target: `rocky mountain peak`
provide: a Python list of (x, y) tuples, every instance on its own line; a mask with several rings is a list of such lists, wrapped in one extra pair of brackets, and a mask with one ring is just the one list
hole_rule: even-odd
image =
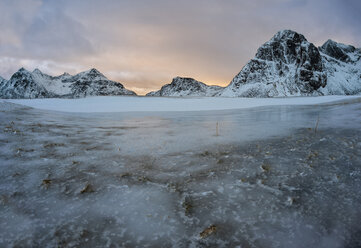
[(287, 41), (289, 40), (295, 43), (300, 43), (308, 40), (302, 35), (292, 30), (282, 30), (278, 32), (277, 32), (270, 41), (273, 42), (278, 42)]
[(326, 77), (323, 72), (323, 65), (321, 56), (317, 48), (302, 35), (292, 30), (284, 30), (277, 33), (267, 42), (262, 45), (258, 50), (255, 56), (240, 72), (232, 81), (220, 95), (226, 96), (265, 97), (295, 95), (310, 95), (316, 90), (326, 85)]
[(86, 72), (87, 75), (96, 76), (105, 76), (103, 74), (96, 69), (94, 68), (91, 69), (87, 71)]
[(21, 67), (18, 71), (14, 73), (10, 79), (10, 80), (14, 79), (25, 78), (32, 78), (32, 76), (31, 72), (27, 70), (23, 67)]
[(22, 67), (14, 74), (18, 73), (23, 74), (30, 74), (30, 71), (27, 70), (23, 67)]
[(161, 87), (162, 88), (158, 91), (148, 93), (147, 96), (214, 96), (219, 93), (222, 87), (216, 86), (210, 86), (196, 80), (192, 78), (186, 77), (178, 77), (173, 78), (172, 82)]
[(89, 71), (89, 73), (96, 74), (102, 74), (95, 68), (91, 68)]
[(180, 76), (173, 78), (173, 79), (170, 85), (169, 85), (174, 91), (178, 92), (190, 90), (196, 90), (196, 91), (200, 90), (202, 85), (206, 85), (205, 84), (196, 80), (192, 78), (184, 77), (179, 77)]
[(346, 45), (341, 43), (338, 43), (330, 39), (329, 39), (320, 47), (319, 48), (321, 52), (331, 57), (344, 62), (350, 62), (351, 60), (350, 56), (347, 54), (355, 52), (356, 48), (350, 45)]
[(32, 73), (37, 74), (38, 74), (42, 75), (43, 73), (37, 68), (35, 69), (34, 69)]
[(96, 80), (108, 80), (103, 74), (96, 69), (94, 68), (91, 69), (83, 72), (78, 73), (80, 74), (75, 75), (76, 78), (87, 81)]
[(255, 57), (261, 59), (271, 61), (276, 61), (281, 63), (292, 64), (301, 64), (305, 63), (307, 59), (310, 59), (311, 66), (322, 67), (321, 58), (319, 53), (317, 49), (313, 44), (308, 42), (306, 38), (302, 35), (290, 30), (283, 30), (274, 35), (273, 38), (261, 46), (258, 50)]
[(174, 78), (173, 79), (171, 83), (173, 85), (182, 85), (186, 83), (187, 84), (195, 84), (199, 83), (203, 84), (203, 83), (196, 80), (192, 78), (186, 77), (180, 77), (178, 76)]

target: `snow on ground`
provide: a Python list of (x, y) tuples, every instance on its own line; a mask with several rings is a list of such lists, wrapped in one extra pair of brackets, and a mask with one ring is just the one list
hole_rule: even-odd
[(195, 111), (218, 110), (223, 110), (238, 109), (264, 106), (287, 105), (304, 105), (321, 104), (329, 102), (339, 101), (349, 99), (360, 98), (360, 96), (332, 96), (310, 97), (265, 98), (243, 98), (199, 97), (192, 98), (192, 97), (175, 98), (167, 97), (140, 97), (118, 96), (108, 96), (104, 97), (91, 97), (75, 99), (60, 99), (56, 98), (48, 99), (23, 99), (1, 100), (24, 105), (34, 108), (67, 112), (106, 112), (159, 111)]

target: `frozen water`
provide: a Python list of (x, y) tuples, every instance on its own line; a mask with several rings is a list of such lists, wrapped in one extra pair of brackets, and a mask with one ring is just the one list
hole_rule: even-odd
[(177, 111), (199, 111), (222, 110), (241, 109), (246, 108), (266, 106), (285, 105), (312, 105), (343, 100), (357, 99), (361, 96), (331, 95), (333, 96), (303, 97), (284, 97), (266, 98), (212, 97), (142, 97), (106, 96), (90, 97), (74, 99), (48, 98), (50, 99), (14, 99), (0, 100), (24, 105), (40, 109), (68, 112), (86, 112), (90, 113), (99, 112), (132, 112)]
[(210, 247), (361, 247), (361, 194), (361, 99), (356, 97), (333, 103), (302, 106), (286, 105), (254, 108), (205, 111), (169, 112), (69, 113), (35, 109), (5, 102), (0, 103), (0, 246), (37, 247)]

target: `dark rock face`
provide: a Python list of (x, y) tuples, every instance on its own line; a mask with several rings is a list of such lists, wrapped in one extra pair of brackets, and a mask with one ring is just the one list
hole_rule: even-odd
[(331, 57), (344, 62), (350, 62), (351, 60), (347, 53), (351, 53), (355, 51), (356, 49), (355, 47), (351, 46), (342, 45), (334, 41), (330, 40), (329, 40), (325, 43), (319, 48), (321, 52)]
[(64, 97), (74, 98), (75, 97), (95, 96), (118, 95), (136, 95), (135, 93), (124, 88), (122, 84), (107, 79), (105, 76), (95, 69), (80, 73), (76, 75), (72, 76), (66, 73), (56, 77), (49, 76), (36, 69), (32, 72), (28, 71), (22, 68), (13, 75), (9, 81), (3, 81), (0, 85), (0, 98), (41, 98)]
[(223, 87), (217, 86), (209, 86), (192, 78), (187, 78), (177, 77), (172, 80), (171, 84), (166, 84), (158, 91), (148, 93), (147, 96), (215, 96)]
[(250, 61), (232, 81), (221, 94), (225, 96), (263, 97), (297, 95), (313, 95), (315, 90), (325, 86), (327, 81), (326, 76), (323, 72), (322, 58), (317, 48), (313, 44), (308, 42), (304, 36), (288, 29), (277, 33), (274, 37), (259, 48), (254, 59)]

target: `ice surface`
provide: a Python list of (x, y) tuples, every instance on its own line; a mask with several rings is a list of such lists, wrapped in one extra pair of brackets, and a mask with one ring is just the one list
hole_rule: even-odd
[(278, 105), (306, 105), (319, 104), (349, 99), (357, 99), (361, 96), (333, 96), (311, 97), (296, 97), (274, 98), (233, 98), (211, 97), (148, 97), (116, 96), (100, 96), (96, 97), (91, 97), (76, 99), (61, 99), (57, 98), (45, 99), (24, 99), (0, 100), (24, 105), (40, 109), (70, 112), (126, 112), (171, 111), (199, 111), (237, 109), (256, 107)]
[[(86, 111), (86, 101), (94, 102), (90, 109), (97, 110), (100, 103), (111, 113), (77, 113), (40, 110), (5, 102), (0, 102), (0, 247), (37, 247), (255, 247), (361, 247), (361, 196), (359, 192), (361, 185), (361, 98), (332, 98), (335, 102), (319, 104), (329, 98), (308, 98), (309, 105), (301, 105), (300, 98), (274, 100), (288, 102), (281, 106), (264, 106), (252, 108), (204, 111), (165, 112), (172, 106), (179, 110), (202, 108), (201, 99), (183, 99), (185, 107), (180, 105), (181, 99), (164, 99), (163, 112), (150, 112), (152, 106), (158, 111), (162, 108), (156, 106), (157, 98), (138, 98), (139, 102), (127, 97), (119, 98), (90, 98), (66, 101), (55, 99), (39, 101), (47, 108), (65, 111), (70, 105), (78, 112)], [(149, 101), (144, 112), (121, 112), (137, 109), (137, 105)], [(224, 106), (242, 106), (242, 99), (238, 102), (225, 100)], [(16, 102), (33, 104), (36, 100)], [(298, 105), (287, 105), (296, 100)], [(219, 105), (214, 103), (208, 110)]]

